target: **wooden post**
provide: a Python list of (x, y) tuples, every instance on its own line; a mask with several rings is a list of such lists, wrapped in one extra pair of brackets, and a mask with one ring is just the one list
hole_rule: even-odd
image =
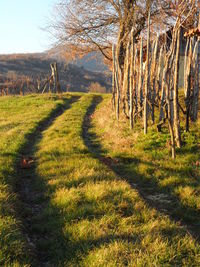
[(175, 141), (173, 125), (173, 121), (171, 105), (170, 100), (170, 82), (172, 73), (171, 69), (174, 61), (174, 56), (176, 41), (176, 34), (173, 33), (172, 43), (170, 49), (170, 51), (166, 54), (165, 59), (165, 65), (163, 73), (162, 86), (162, 90), (166, 91), (165, 92), (165, 96), (167, 107), (167, 114), (168, 124), (171, 140), (171, 148), (172, 158), (174, 159), (176, 155), (175, 148)]
[(185, 72), (186, 77), (185, 78), (185, 83), (184, 87), (185, 95), (186, 115), (186, 131), (189, 131), (189, 127), (190, 109), (190, 105), (191, 87), (191, 73), (192, 55), (192, 49), (193, 43), (191, 38), (190, 40), (190, 44), (189, 53), (188, 57), (187, 64)]
[[(134, 94), (133, 96), (135, 100), (135, 109), (134, 114), (136, 114), (138, 110), (138, 92), (137, 77), (137, 55), (138, 53), (137, 46), (135, 46), (134, 53), (133, 71), (134, 79), (133, 87), (134, 89)], [(135, 122), (136, 120), (136, 116), (134, 116)]]
[(141, 36), (140, 47), (140, 55), (139, 68), (139, 72), (138, 87), (138, 98), (139, 106), (140, 110), (142, 108), (143, 96), (143, 39)]
[(59, 79), (58, 67), (56, 62), (50, 64), (52, 72), (53, 87), (53, 91), (54, 93), (58, 92), (56, 93), (61, 93), (61, 89)]
[(171, 138), (171, 149), (172, 157), (174, 160), (176, 156), (175, 145), (175, 140), (173, 126), (172, 118), (171, 109), (169, 94), (169, 87), (170, 86), (166, 85), (166, 98), (168, 114), (168, 122), (169, 130)]
[(152, 83), (152, 90), (151, 97), (152, 111), (151, 109), (152, 120), (153, 124), (155, 122), (154, 113), (154, 109), (156, 94), (156, 69), (157, 63), (158, 47), (158, 34), (154, 45), (153, 55), (151, 71)]
[(54, 63), (55, 75), (56, 89), (57, 93), (61, 93), (60, 94), (62, 93), (59, 77), (58, 64), (56, 62)]
[(129, 110), (130, 124), (130, 129), (133, 129), (133, 92), (134, 76), (134, 63), (133, 65), (134, 59), (134, 39), (133, 30), (132, 28), (131, 35), (131, 41), (130, 62), (130, 83), (129, 88), (130, 104)]
[(164, 48), (163, 50), (163, 45), (160, 50), (159, 57), (158, 65), (157, 69), (156, 82), (156, 98), (159, 99), (160, 89), (161, 89), (161, 85), (162, 71), (161, 72), (162, 66), (163, 54)]
[[(164, 71), (163, 87), (165, 91), (166, 100), (167, 108), (167, 116), (168, 124), (171, 140), (171, 154), (173, 159), (175, 159), (176, 155), (175, 146), (175, 141), (173, 125), (172, 118), (171, 110), (170, 97), (169, 93), (170, 89), (169, 81), (170, 77), (169, 72), (168, 71)], [(166, 56), (165, 69), (166, 69), (170, 68), (169, 67), (170, 54), (167, 58)], [(165, 74), (167, 74), (168, 72), (168, 75)]]
[(116, 116), (118, 122), (119, 120), (119, 114), (120, 98), (120, 94), (119, 81), (118, 64), (116, 58), (116, 52), (115, 50), (114, 56), (113, 60), (114, 58), (115, 72), (115, 79), (116, 89), (117, 95), (116, 110)]
[[(199, 88), (200, 84), (199, 79), (200, 81), (200, 52), (199, 47), (200, 37), (197, 38), (196, 47), (197, 45), (196, 50), (197, 48), (196, 54), (195, 67), (194, 65), (196, 77), (193, 92), (193, 120), (196, 121), (197, 119), (198, 114), (199, 98)], [(200, 11), (199, 14), (198, 28), (200, 31)]]
[(53, 78), (52, 75), (49, 81), (49, 93), (52, 93), (52, 88), (53, 82)]
[(116, 88), (115, 73), (116, 72), (115, 65), (115, 58), (114, 60), (115, 54), (115, 46), (113, 43), (112, 50), (113, 63), (112, 66), (113, 70), (112, 71), (112, 107), (114, 111), (116, 106), (115, 101)]
[(168, 58), (165, 52), (164, 61), (164, 67), (162, 79), (161, 94), (160, 112), (159, 119), (159, 123), (163, 120), (165, 116), (164, 113), (164, 105), (166, 97), (165, 83), (167, 78), (167, 73), (168, 63), (167, 65)]
[(54, 63), (51, 63), (50, 65), (52, 73), (53, 88), (53, 93), (56, 93), (56, 79), (55, 72)]
[(145, 88), (144, 105), (144, 134), (147, 134), (147, 129), (148, 125), (147, 121), (148, 115), (147, 105), (148, 101), (148, 97), (149, 81), (149, 65), (150, 49), (150, 9), (149, 11), (148, 20), (148, 24), (147, 41), (147, 48), (146, 63), (146, 67), (145, 80), (144, 85), (145, 83)]
[(126, 101), (127, 93), (129, 90), (129, 74), (130, 68), (129, 63), (130, 51), (130, 40), (129, 40), (126, 47), (126, 53), (124, 65), (124, 73), (123, 82), (122, 99), (122, 103), (123, 107), (122, 108), (125, 116), (128, 117), (126, 110)]
[(188, 53), (189, 46), (190, 42), (190, 37), (189, 39), (188, 37), (186, 46), (185, 51), (184, 66), (184, 93), (186, 96), (186, 91), (187, 91), (186, 87), (187, 81), (186, 82), (187, 76), (187, 67)]
[(179, 80), (179, 71), (180, 53), (180, 28), (179, 28), (176, 36), (177, 40), (176, 45), (176, 52), (175, 65), (174, 82), (174, 102), (173, 100), (174, 108), (174, 128), (175, 136), (177, 147), (181, 148), (181, 137), (180, 126), (179, 111), (178, 98)]
[(194, 46), (193, 54), (192, 58), (192, 62), (191, 79), (192, 88), (191, 101), (191, 112), (190, 117), (191, 115), (191, 120), (194, 121), (198, 118), (196, 117), (195, 119), (196, 107), (196, 92), (198, 85), (197, 87), (199, 77), (198, 68), (198, 52), (199, 54), (198, 47), (199, 45), (198, 40), (197, 40)]

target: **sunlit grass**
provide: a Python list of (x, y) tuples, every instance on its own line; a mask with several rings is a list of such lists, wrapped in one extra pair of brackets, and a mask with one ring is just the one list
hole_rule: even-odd
[[(85, 114), (98, 97), (89, 94), (83, 96), (75, 102), (44, 131), (39, 137), (35, 136), (31, 153), (36, 157), (35, 168), (28, 174), (31, 178), (29, 184), (34, 209), (37, 208), (37, 212), (33, 212), (24, 206), (18, 208), (18, 197), (13, 189), (16, 182), (16, 161), (20, 157), (19, 152), (24, 144), (28, 141), (27, 133), (34, 133), (40, 121), (49, 116), (52, 110), (60, 104), (64, 104), (64, 100), (40, 96), (0, 98), (0, 110), (3, 117), (0, 117), (0, 133), (2, 137), (0, 145), (0, 179), (0, 265), (12, 266), (105, 266), (200, 266), (200, 246), (188, 233), (185, 228), (174, 222), (168, 217), (147, 206), (134, 188), (134, 179), (149, 190), (172, 192), (186, 205), (194, 208), (193, 201), (197, 203), (198, 189), (194, 189), (190, 176), (191, 168), (198, 172), (198, 168), (194, 165), (188, 166), (188, 159), (192, 162), (194, 158), (191, 151), (185, 158), (184, 150), (179, 151), (180, 161), (173, 162), (170, 158), (169, 150), (166, 146), (168, 134), (160, 135), (152, 129), (147, 138), (138, 136), (139, 124), (135, 133), (129, 131), (126, 121), (122, 121), (118, 126), (110, 112), (110, 96), (101, 96), (104, 100), (95, 113), (92, 126), (89, 130), (89, 134), (84, 130)], [(37, 254), (33, 265), (31, 261), (34, 255), (29, 254), (26, 248), (26, 237), (23, 231), (23, 223), (20, 219), (19, 209), (26, 215), (30, 221), (31, 229), (29, 233)], [(99, 156), (115, 158), (117, 164), (111, 161), (108, 166), (99, 160)], [(195, 139), (188, 134), (185, 148), (189, 150)], [(94, 147), (89, 147), (92, 141), (96, 142)], [(132, 177), (132, 181), (128, 180), (126, 176)], [(117, 176), (116, 167), (121, 175)]]
[[(38, 246), (46, 261), (54, 266), (181, 266), (198, 266), (200, 262), (200, 248), (193, 238), (187, 234), (186, 230), (173, 222), (168, 218), (147, 207), (138, 194), (125, 180), (120, 178), (112, 171), (98, 160), (88, 149), (83, 139), (82, 125), (86, 111), (93, 101), (93, 95), (88, 95), (83, 97), (61, 116), (55, 122), (44, 134), (38, 148), (37, 156), (38, 160), (37, 172), (40, 178), (41, 185), (45, 190), (46, 204), (40, 215), (34, 221), (35, 225), (43, 239), (38, 241)], [(87, 139), (88, 135), (83, 137)]]
[(23, 222), (21, 221), (20, 214), (17, 213), (19, 202), (18, 196), (15, 193), (15, 187), (16, 183), (20, 177), (16, 177), (16, 162), (20, 160), (21, 156), (19, 152), (24, 143), (26, 142), (28, 134), (33, 133), (39, 122), (49, 115), (52, 110), (56, 108), (58, 104), (63, 104), (63, 100), (60, 100), (56, 97), (42, 96), (30, 95), (32, 96), (20, 97), (4, 97), (0, 98), (0, 179), (0, 266), (23, 266), (29, 263), (29, 257), (26, 245), (27, 240), (23, 233)]
[(167, 128), (167, 124), (164, 125), (162, 133), (158, 133), (155, 126), (150, 125), (147, 136), (143, 135), (142, 124), (142, 119), (135, 125), (133, 131), (129, 130), (129, 123), (123, 119), (121, 113), (121, 120), (118, 127), (113, 111), (110, 106), (110, 98), (108, 95), (102, 104), (101, 103), (95, 114), (93, 123), (96, 131), (99, 137), (99, 141), (102, 146), (102, 151), (106, 151), (105, 155), (120, 159), (116, 170), (123, 175), (123, 172), (133, 183), (137, 183), (142, 189), (150, 194), (163, 193), (168, 194), (169, 198), (173, 196), (173, 201), (171, 201), (171, 211), (176, 218), (176, 214), (180, 220), (184, 220), (192, 224), (199, 224), (200, 218), (199, 208), (200, 206), (200, 199), (199, 195), (200, 189), (200, 145), (199, 147), (200, 140), (199, 121), (191, 124), (190, 133), (183, 132), (184, 120), (181, 113), (181, 119), (183, 123), (181, 124), (183, 145), (181, 149), (177, 149), (177, 156), (176, 160), (171, 159), (170, 145), (169, 143), (170, 137)]

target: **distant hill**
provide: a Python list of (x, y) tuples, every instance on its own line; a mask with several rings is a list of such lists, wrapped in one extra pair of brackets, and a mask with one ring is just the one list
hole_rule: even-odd
[(84, 57), (73, 62), (78, 66), (81, 66), (88, 70), (97, 72), (101, 72), (106, 73), (104, 72), (109, 72), (108, 66), (105, 65), (103, 61), (103, 57), (100, 53), (92, 52), (90, 53)]
[[(106, 67), (102, 65), (100, 61), (94, 59), (88, 60), (89, 57), (66, 65), (63, 61), (58, 61), (58, 65), (61, 87), (63, 91), (76, 91), (87, 92), (91, 84), (98, 83), (102, 87), (106, 88), (106, 91), (109, 91), (111, 86), (110, 83), (110, 74), (105, 74)], [(39, 53), (35, 54), (22, 54), (4, 55), (0, 55), (0, 83), (12, 79), (20, 79), (20, 77), (30, 78), (33, 81), (40, 80), (41, 84), (51, 73), (50, 64), (56, 60), (50, 56), (46, 53)]]
[(48, 55), (53, 58), (57, 59), (59, 61), (67, 61), (78, 66), (78, 67), (82, 67), (87, 70), (94, 72), (109, 73), (110, 71), (108, 67), (104, 62), (104, 58), (102, 54), (99, 52), (91, 52), (84, 56), (84, 57), (73, 60), (69, 58), (73, 58), (69, 55), (73, 52), (70, 52), (70, 48), (66, 48), (65, 46), (59, 45), (57, 46), (56, 46), (47, 51)]

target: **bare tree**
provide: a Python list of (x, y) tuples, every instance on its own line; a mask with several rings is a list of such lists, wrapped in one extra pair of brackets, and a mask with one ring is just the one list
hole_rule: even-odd
[(182, 7), (182, 16), (184, 15), (185, 21), (192, 23), (194, 18), (189, 10), (193, 9), (194, 0), (190, 1), (182, 0), (179, 1), (175, 0), (171, 1), (167, 0), (142, 0), (138, 1), (134, 0), (104, 0), (100, 1), (88, 0), (62, 0), (55, 6), (55, 15), (50, 23), (50, 27), (49, 29), (55, 36), (57, 40), (57, 45), (64, 47), (64, 53), (69, 56), (80, 56), (91, 51), (100, 51), (107, 60), (112, 61), (112, 44), (117, 43), (116, 48), (119, 65), (123, 77), (123, 68), (127, 44), (131, 30), (133, 29), (134, 38), (137, 43), (140, 34), (146, 36), (147, 20), (149, 10), (151, 6), (151, 31), (155, 30), (157, 32), (163, 28), (170, 27), (175, 24), (177, 16), (177, 9)]

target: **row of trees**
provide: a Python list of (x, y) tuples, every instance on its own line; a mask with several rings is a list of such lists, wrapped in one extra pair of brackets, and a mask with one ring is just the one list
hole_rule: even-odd
[(56, 92), (61, 93), (61, 88), (59, 78), (57, 63), (56, 64), (55, 62), (50, 64), (51, 71), (51, 75), (30, 76), (26, 75), (20, 75), (13, 71), (9, 71), (7, 74), (3, 75), (0, 76), (0, 95), (3, 96), (3, 95), (16, 94), (24, 95), (26, 93), (43, 93), (48, 90), (50, 92)]
[(155, 37), (155, 33), (164, 31), (175, 25), (178, 16), (181, 15), (183, 26), (189, 28), (193, 25), (197, 18), (197, 10), (200, 6), (197, 0), (171, 0), (173, 1), (165, 0), (105, 0), (101, 1), (87, 0), (60, 0), (55, 9), (55, 15), (49, 25), (49, 30), (57, 39), (57, 44), (65, 47), (64, 50), (68, 57), (80, 56), (91, 51), (100, 51), (108, 62), (112, 63), (112, 44), (116, 43), (117, 56), (121, 71), (123, 72), (124, 60), (128, 41), (131, 30), (133, 29), (133, 36), (137, 41), (142, 34), (146, 40), (146, 34), (149, 9), (151, 12), (151, 27), (152, 37)]
[(144, 133), (147, 133), (149, 119), (154, 125), (155, 121), (155, 109), (159, 108), (159, 119), (157, 127), (160, 132), (163, 125), (167, 119), (171, 136), (172, 156), (175, 159), (175, 146), (181, 148), (181, 134), (179, 110), (183, 112), (185, 116), (185, 130), (189, 132), (189, 120), (196, 121), (198, 112), (199, 88), (200, 58), (199, 40), (200, 32), (200, 27), (197, 27), (184, 34), (187, 39), (187, 44), (185, 48), (184, 69), (184, 90), (185, 108), (180, 100), (179, 84), (180, 68), (180, 60), (181, 56), (180, 51), (181, 45), (183, 45), (181, 37), (184, 30), (182, 27), (181, 18), (179, 17), (172, 31), (172, 35), (169, 46), (166, 38), (161, 38), (165, 35), (158, 36), (150, 43), (150, 11), (149, 16), (147, 34), (147, 42), (145, 48), (143, 45), (143, 37), (138, 44), (135, 40), (132, 29), (127, 45), (124, 66), (123, 80), (120, 80), (120, 70), (115, 46), (113, 46), (113, 106), (116, 110), (116, 118), (119, 119), (119, 113), (121, 108), (125, 116), (130, 119), (130, 127), (132, 128), (137, 119), (143, 116), (144, 128)]
[[(197, 24), (200, 5), (199, 1), (193, 0), (188, 1), (184, 0), (149, 0), (145, 1), (127, 0), (105, 0), (101, 1), (85, 0), (63, 0), (58, 4), (56, 9), (57, 15), (57, 21), (53, 21), (50, 26), (51, 30), (53, 29), (59, 44), (66, 46), (66, 51), (73, 56), (81, 55), (90, 51), (94, 51), (99, 50), (104, 56), (106, 61), (113, 65), (113, 104), (116, 108), (116, 115), (119, 120), (119, 114), (123, 114), (130, 119), (130, 127), (132, 128), (135, 120), (139, 117), (144, 116), (144, 133), (147, 133), (148, 125), (148, 121), (150, 117), (153, 123), (155, 122), (155, 108), (159, 108), (160, 117), (159, 119), (158, 130), (161, 130), (163, 122), (167, 119), (171, 136), (172, 152), (172, 156), (175, 157), (175, 144), (180, 148), (181, 142), (179, 109), (186, 115), (186, 130), (189, 130), (189, 121), (197, 118), (199, 86), (199, 58), (198, 31)], [(185, 53), (184, 76), (185, 109), (181, 106), (181, 102), (179, 96), (179, 83), (180, 47), (181, 43), (180, 34), (181, 29), (185, 30), (188, 39)], [(170, 42), (166, 39), (164, 33), (171, 30)], [(158, 39), (157, 32), (160, 37)], [(111, 45), (115, 42), (115, 46)]]
[[(46, 81), (47, 79), (43, 77), (37, 76), (39, 77), (35, 77), (23, 75), (15, 75), (15, 74), (11, 76), (10, 75), (2, 76), (0, 78), (0, 92), (1, 96), (6, 95), (13, 95), (18, 94), (22, 95), (30, 93), (35, 93), (42, 92), (45, 87), (45, 89), (47, 88), (46, 85), (47, 85)], [(51, 88), (53, 87), (53, 83), (52, 82)], [(42, 85), (46, 84), (45, 85), (45, 86)]]
[[(0, 76), (0, 93), (3, 97), (3, 95), (15, 94), (19, 94), (23, 95), (25, 91), (33, 93), (36, 89), (36, 81), (31, 77), (23, 75), (18, 75), (14, 72), (10, 72), (6, 75), (2, 76)], [(39, 81), (39, 79), (37, 79), (38, 83)]]

